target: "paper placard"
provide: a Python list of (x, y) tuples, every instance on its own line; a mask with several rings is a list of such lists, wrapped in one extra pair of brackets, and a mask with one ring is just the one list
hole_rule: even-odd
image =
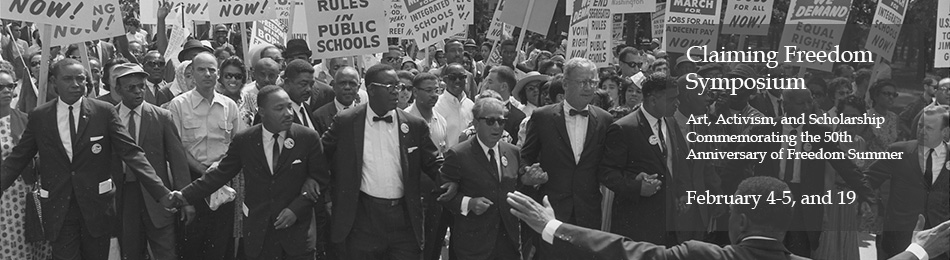
[(82, 28), (86, 29), (92, 26), (88, 18), (93, 16), (93, 6), (89, 4), (87, 0), (5, 0), (0, 6), (0, 16), (5, 19), (26, 21), (38, 23)]
[(391, 3), (387, 1), (355, 0), (312, 0), (305, 2), (309, 43), (313, 52), (313, 58), (329, 58), (367, 54), (381, 53), (388, 50), (387, 37), (389, 33), (389, 21), (382, 15)]

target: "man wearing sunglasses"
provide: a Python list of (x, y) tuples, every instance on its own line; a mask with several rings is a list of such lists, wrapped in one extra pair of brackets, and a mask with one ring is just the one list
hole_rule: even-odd
[[(424, 120), (397, 109), (398, 91), (402, 87), (395, 70), (391, 66), (379, 64), (369, 68), (366, 73), (366, 81), (369, 97), (368, 104), (345, 110), (335, 117), (330, 129), (323, 135), (322, 142), (331, 167), (331, 191), (332, 211), (331, 242), (344, 247), (343, 259), (420, 259), (423, 236), (423, 216), (420, 185), (421, 173), (437, 183), (442, 160), (429, 135), (428, 125)], [(446, 190), (439, 201), (454, 197), (457, 185), (448, 183), (443, 186)]]
[(160, 52), (152, 50), (145, 54), (142, 59), (143, 68), (148, 75), (146, 79), (146, 87), (144, 93), (144, 101), (157, 106), (164, 104), (171, 100), (173, 97), (169, 96), (170, 93), (165, 93), (161, 90), (168, 85), (163, 76), (165, 73), (166, 63)]
[(379, 64), (385, 64), (390, 66), (396, 68), (400, 67), (402, 62), (403, 52), (399, 46), (390, 46), (388, 51), (382, 54), (382, 58)]
[[(517, 83), (513, 69), (504, 66), (500, 66), (491, 69), (484, 82), (484, 86), (499, 93), (504, 101), (508, 114), (509, 119), (504, 127), (508, 133), (518, 133), (520, 128), (520, 123), (526, 116), (524, 112), (520, 110), (519, 105), (514, 105), (517, 101), (512, 97), (511, 92)], [(512, 135), (512, 143), (518, 144), (518, 135)]]
[[(471, 110), (474, 105), (473, 101), (466, 95), (464, 90), (469, 75), (461, 65), (457, 63), (447, 65), (441, 72), (442, 81), (445, 83), (445, 92), (439, 97), (434, 110), (446, 118), (446, 134), (449, 136), (458, 136), (462, 131), (468, 127), (473, 118)], [(458, 143), (457, 138), (449, 138), (448, 142), (446, 147), (452, 147)]]
[(643, 53), (639, 50), (633, 47), (628, 47), (621, 50), (618, 60), (620, 61), (620, 68), (621, 76), (629, 78), (641, 72), (641, 68), (645, 60)]

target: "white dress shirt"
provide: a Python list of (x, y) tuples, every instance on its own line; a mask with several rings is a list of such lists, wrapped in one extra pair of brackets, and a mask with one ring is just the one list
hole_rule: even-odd
[[(802, 124), (794, 128), (789, 125), (783, 125), (782, 135), (788, 135), (792, 129), (797, 130), (796, 137), (795, 137), (797, 141), (795, 146), (791, 146), (786, 143), (783, 145), (788, 149), (792, 149), (797, 152), (801, 152), (803, 144), (799, 137), (801, 136), (802, 130)], [(791, 179), (791, 183), (800, 183), (801, 161), (797, 156), (792, 162), (794, 164), (793, 169), (793, 175)], [(782, 153), (783, 155), (779, 165), (779, 176), (781, 180), (785, 180), (787, 165), (789, 161), (786, 153)], [(818, 148), (813, 148), (808, 152), (814, 151)]]
[(310, 118), (310, 111), (303, 111), (306, 110), (303, 106), (299, 104), (295, 103), (292, 102), (292, 108), (298, 120), (300, 120), (300, 124), (308, 127), (315, 130), (314, 124), (313, 123)]
[(451, 138), (452, 136), (457, 137), (467, 128), (468, 128), (474, 117), (472, 113), (472, 109), (474, 105), (473, 101), (471, 100), (462, 93), (460, 98), (455, 96), (446, 90), (439, 98), (433, 110), (437, 112), (446, 119), (446, 135), (450, 137), (446, 147), (452, 147), (458, 144), (458, 138)]
[[(932, 157), (932, 163), (931, 167), (932, 173), (932, 180), (930, 180), (930, 184), (933, 184), (937, 179), (946, 161), (947, 151), (946, 142), (941, 142), (937, 147), (933, 148), (934, 150)], [(918, 149), (918, 156), (920, 164), (921, 172), (926, 172), (926, 163), (927, 157), (930, 149), (921, 145)]]
[(382, 117), (392, 116), (393, 123), (388, 123), (384, 121), (373, 121), (373, 117), (378, 116), (375, 111), (367, 106), (366, 111), (363, 152), (362, 178), (360, 190), (373, 197), (387, 199), (398, 199), (403, 197), (403, 186), (400, 161), (399, 140), (398, 134), (399, 124), (394, 110), (389, 111)]
[(670, 155), (670, 149), (671, 145), (670, 138), (670, 134), (668, 130), (667, 121), (665, 118), (657, 118), (652, 115), (645, 109), (641, 109), (655, 136), (661, 132), (663, 136), (662, 145), (660, 149), (665, 155), (667, 168), (672, 175), (673, 164), (672, 166), (672, 155)]
[[(429, 127), (430, 133), (430, 138), (437, 147), (440, 153), (440, 154), (449, 148), (447, 145), (449, 141), (448, 140), (450, 137), (446, 133), (445, 126), (446, 128), (446, 120), (444, 117), (434, 110), (431, 111), (432, 114), (431, 119), (427, 122)], [(413, 104), (406, 108), (405, 111), (410, 114), (423, 118), (416, 104)]]
[[(585, 117), (580, 115), (571, 116), (569, 112), (572, 109), (577, 110), (579, 109), (574, 108), (565, 100), (563, 103), (563, 111), (565, 118), (565, 123), (574, 157), (576, 163), (578, 163), (582, 154), (586, 140), (586, 135), (588, 128), (589, 117)], [(589, 105), (586, 106), (578, 111), (588, 111)]]
[[(275, 174), (274, 170), (275, 168), (273, 157), (274, 157), (273, 152), (274, 139), (273, 136), (275, 134), (267, 130), (267, 128), (262, 126), (262, 146), (267, 163), (271, 172), (271, 174)], [(280, 131), (278, 140), (280, 149), (279, 150), (283, 151), (283, 144), (286, 135), (286, 131)]]
[(349, 106), (344, 105), (337, 100), (339, 99), (334, 98), (333, 101), (334, 104), (337, 112), (335, 113), (338, 114), (345, 110), (353, 107), (357, 105), (358, 103), (358, 101), (357, 100), (353, 100)]
[[(479, 139), (476, 136), (476, 139), (481, 147), (485, 157), (488, 158), (488, 161), (491, 162), (491, 157), (488, 152), (490, 150), (494, 151), (495, 167), (497, 170), (499, 175), (497, 177), (500, 181), (503, 174), (502, 169), (500, 166), (501, 161), (497, 141), (494, 146), (490, 148), (486, 145)], [(462, 216), (467, 216), (470, 209), (468, 205), (471, 197), (467, 196), (463, 196), (460, 207)]]
[(125, 104), (120, 102), (119, 108), (118, 110), (120, 118), (123, 124), (128, 130), (129, 123), (128, 121), (130, 112), (134, 111), (135, 113), (134, 119), (136, 127), (136, 132), (134, 135), (136, 140), (142, 136), (139, 134), (141, 131), (141, 123), (142, 109), (143, 105), (141, 104), (135, 108), (128, 108)]
[(72, 106), (72, 111), (74, 118), (75, 130), (78, 135), (78, 130), (80, 119), (80, 111), (82, 108), (82, 102), (84, 102), (84, 97), (79, 97), (81, 98), (71, 105), (66, 104), (62, 99), (57, 99), (57, 106), (56, 115), (58, 124), (57, 125), (61, 141), (70, 160), (73, 160), (72, 139), (69, 127), (69, 107)]

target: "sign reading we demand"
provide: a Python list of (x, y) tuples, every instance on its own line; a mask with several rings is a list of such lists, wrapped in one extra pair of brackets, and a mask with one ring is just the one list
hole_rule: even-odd
[(330, 58), (368, 54), (382, 53), (388, 50), (388, 46), (386, 40), (389, 33), (389, 22), (384, 14), (392, 2), (377, 0), (312, 0), (305, 2), (305, 9), (313, 15), (308, 15), (308, 34), (309, 42), (313, 51), (313, 58)]

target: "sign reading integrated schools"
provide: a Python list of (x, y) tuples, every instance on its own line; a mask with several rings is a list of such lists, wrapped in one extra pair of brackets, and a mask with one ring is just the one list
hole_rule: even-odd
[(667, 52), (676, 53), (685, 53), (689, 47), (694, 46), (704, 45), (710, 48), (716, 48), (719, 34), (719, 20), (722, 0), (672, 0), (667, 2), (666, 17), (666, 25), (663, 37), (663, 46), (666, 46)]
[(874, 18), (865, 47), (867, 50), (871, 51), (887, 60), (891, 60), (904, 18), (907, 8), (908, 0), (879, 0)]
[[(795, 46), (799, 49), (810, 51), (837, 51), (851, 7), (852, 0), (792, 0), (786, 18), (785, 27), (780, 45), (785, 46)], [(803, 67), (832, 72), (833, 61), (818, 61), (816, 62), (808, 62), (795, 64)]]
[(308, 12), (308, 34), (309, 42), (313, 51), (313, 58), (330, 58), (368, 54), (372, 54), (385, 52), (388, 48), (386, 40), (389, 33), (389, 22), (383, 14), (391, 3), (387, 1), (373, 0), (312, 0), (305, 2), (305, 7)]
[(89, 17), (93, 17), (93, 8), (88, 4), (88, 0), (4, 0), (2, 6), (0, 6), (0, 18), (25, 21), (47, 24), (58, 25), (88, 29), (93, 25), (89, 22)]
[(474, 7), (473, 2), (466, 0), (405, 0), (405, 7), (409, 14), (411, 29), (406, 31), (409, 36), (414, 39), (419, 46), (429, 46), (464, 31), (468, 24), (470, 24), (473, 18)]

